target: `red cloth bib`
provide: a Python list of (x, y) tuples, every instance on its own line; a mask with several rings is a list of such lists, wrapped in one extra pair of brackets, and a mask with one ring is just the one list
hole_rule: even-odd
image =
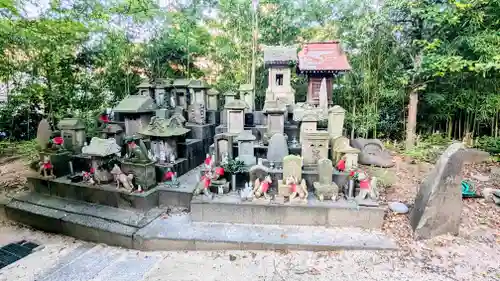
[(338, 169), (336, 170), (343, 171), (344, 171), (346, 167), (345, 162), (345, 160), (341, 159), (337, 164), (336, 168)]
[(294, 193), (292, 192), (297, 192), (297, 184), (291, 184), (290, 187), (291, 192)]
[(370, 183), (368, 179), (363, 180), (359, 181), (359, 185), (360, 189), (370, 189)]
[(262, 183), (261, 186), (262, 192), (265, 193), (268, 191), (270, 185), (269, 182), (266, 181)]
[(52, 169), (53, 167), (51, 163), (49, 161), (48, 163), (44, 163), (43, 165), (44, 169)]

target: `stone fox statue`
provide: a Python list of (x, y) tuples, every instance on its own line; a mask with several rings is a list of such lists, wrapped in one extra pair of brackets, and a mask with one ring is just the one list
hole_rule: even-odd
[(253, 192), (254, 192), (256, 198), (260, 198), (262, 196), (266, 199), (270, 198), (269, 197), (267, 193), (269, 190), (270, 186), (272, 182), (270, 175), (266, 176), (262, 182), (257, 178), (255, 181), (254, 186)]
[(133, 161), (141, 162), (145, 162), (152, 161), (148, 158), (147, 154), (147, 150), (143, 142), (141, 140), (138, 146), (133, 140), (128, 140), (127, 142), (127, 146), (128, 158)]
[(117, 189), (120, 188), (120, 183), (124, 188), (130, 190), (131, 192), (134, 188), (133, 181), (132, 183), (133, 178), (133, 174), (131, 174), (127, 175), (123, 173), (116, 163), (110, 173), (114, 176), (114, 179), (117, 185)]

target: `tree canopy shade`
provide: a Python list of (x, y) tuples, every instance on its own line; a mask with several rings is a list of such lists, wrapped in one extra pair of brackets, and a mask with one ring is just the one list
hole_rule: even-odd
[[(267, 84), (267, 76), (263, 54), (265, 46), (296, 46), (298, 52), (305, 42), (339, 40), (347, 55), (352, 71), (334, 81), (333, 101), (347, 110), (346, 124), (351, 136), (406, 139), (409, 148), (414, 144), (416, 134), (442, 132), (451, 138), (485, 135), (499, 137), (500, 102), (499, 83), (500, 57), (500, 0), (397, 0), (379, 1), (357, 0), (353, 1), (337, 0), (261, 0), (255, 12), (251, 0), (204, 0), (182, 1), (124, 0), (92, 0), (50, 1), (36, 17), (27, 14), (27, 1), (0, 0), (0, 90), (8, 96), (8, 101), (0, 110), (0, 130), (15, 139), (33, 138), (37, 123), (43, 115), (48, 117), (52, 124), (69, 115), (83, 118), (90, 129), (95, 128), (94, 117), (106, 107), (113, 107), (127, 95), (134, 93), (142, 78), (204, 78), (220, 92), (237, 91), (241, 84), (251, 84), (252, 72), (253, 31), (257, 28), (256, 79), (256, 107), (262, 106)], [(307, 84), (303, 75), (293, 74), (292, 84), (297, 94), (296, 101), (304, 101)]]

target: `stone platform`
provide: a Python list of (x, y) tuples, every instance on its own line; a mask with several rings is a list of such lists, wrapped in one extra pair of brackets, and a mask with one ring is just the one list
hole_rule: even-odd
[(398, 249), (396, 244), (381, 232), (356, 228), (331, 228), (316, 226), (302, 226), (216, 223), (193, 222), (188, 214), (176, 213), (168, 215), (168, 209), (156, 208), (147, 211), (127, 210), (32, 193), (20, 195), (6, 202), (4, 207), (6, 216), (10, 219), (45, 231), (64, 234), (83, 240), (142, 250), (232, 250), (236, 249), (257, 250), (307, 250), (318, 251), (340, 249), (365, 249), (388, 250)]
[(309, 194), (309, 199), (307, 204), (281, 204), (260, 200), (255, 200), (250, 202), (241, 200), (237, 194), (229, 194), (231, 195), (217, 196), (211, 200), (207, 200), (202, 196), (193, 197), (191, 204), (191, 216), (193, 221), (198, 222), (205, 222), (278, 225), (300, 225), (334, 227), (355, 227), (371, 229), (381, 229), (385, 212), (383, 208), (377, 207), (365, 207), (359, 206), (354, 202), (349, 202), (345, 200), (340, 200), (336, 202), (330, 201), (319, 202), (314, 195)]

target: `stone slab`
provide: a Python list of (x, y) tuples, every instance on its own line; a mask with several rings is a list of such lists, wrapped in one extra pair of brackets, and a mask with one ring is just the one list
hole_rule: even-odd
[(135, 281), (144, 280), (144, 276), (157, 264), (161, 259), (160, 257), (152, 255), (146, 256), (140, 256), (135, 254), (133, 255), (124, 257), (118, 260), (100, 272), (96, 278), (92, 279), (92, 281)]
[(85, 241), (89, 241), (99, 243), (103, 243), (114, 246), (118, 246), (127, 248), (131, 248), (133, 244), (132, 237), (134, 233), (138, 230), (138, 228), (129, 226), (114, 222), (86, 215), (74, 214), (70, 214), (62, 218), (62, 234), (68, 235)]
[(79, 214), (93, 217), (103, 219), (108, 221), (115, 222), (125, 225), (138, 228), (146, 225), (154, 219), (162, 214), (164, 211), (158, 208), (151, 209), (147, 212), (143, 212), (135, 210), (127, 210), (115, 208), (107, 206), (91, 204), (85, 202), (70, 200), (33, 193), (23, 194), (15, 197), (14, 201), (19, 201), (25, 203), (29, 203), (38, 206), (60, 211), (71, 214)]
[(263, 201), (256, 200), (251, 202), (243, 201), (237, 196), (232, 196), (215, 197), (211, 200), (205, 200), (201, 197), (193, 198), (190, 206), (192, 221), (199, 222), (235, 223), (250, 224), (302, 225), (314, 226), (337, 227), (357, 227), (369, 229), (379, 229), (382, 227), (385, 210), (379, 207), (365, 207), (359, 206), (354, 202), (350, 202), (342, 200), (336, 202), (330, 201), (319, 202), (311, 193), (308, 204), (279, 204), (272, 201), (268, 203)]
[(27, 225), (31, 226), (40, 230), (55, 233), (62, 233), (62, 223), (61, 219), (67, 215), (68, 213), (58, 210), (56, 210), (23, 202), (12, 200), (5, 208), (6, 214), (9, 219)]
[(118, 208), (130, 208), (144, 210), (148, 210), (158, 206), (158, 197), (157, 190), (154, 188), (141, 193), (132, 193), (124, 189), (117, 189), (114, 184), (109, 184), (98, 186), (81, 183), (73, 183), (65, 177), (62, 177), (51, 180), (47, 180), (37, 177), (27, 177), (27, 183), (31, 190), (38, 193), (70, 199), (105, 205)]
[(186, 124), (186, 128), (192, 130), (187, 134), (187, 138), (192, 139), (205, 139), (213, 137), (215, 134), (215, 129), (216, 125), (214, 124), (207, 124), (203, 125), (193, 124)]
[(91, 280), (101, 272), (105, 268), (114, 262), (120, 256), (115, 251), (105, 250), (96, 248), (90, 252), (88, 252), (72, 262), (70, 266), (65, 266), (51, 274), (47, 275), (39, 281), (86, 281)]
[(351, 228), (328, 228), (322, 227), (300, 226), (255, 225), (241, 224), (209, 223), (192, 222), (187, 215), (174, 215), (167, 218), (159, 218), (146, 227), (138, 231), (134, 236), (134, 248), (144, 250), (277, 250), (307, 250), (318, 251), (342, 249), (357, 249), (390, 250), (398, 249), (396, 243), (380, 232)]

